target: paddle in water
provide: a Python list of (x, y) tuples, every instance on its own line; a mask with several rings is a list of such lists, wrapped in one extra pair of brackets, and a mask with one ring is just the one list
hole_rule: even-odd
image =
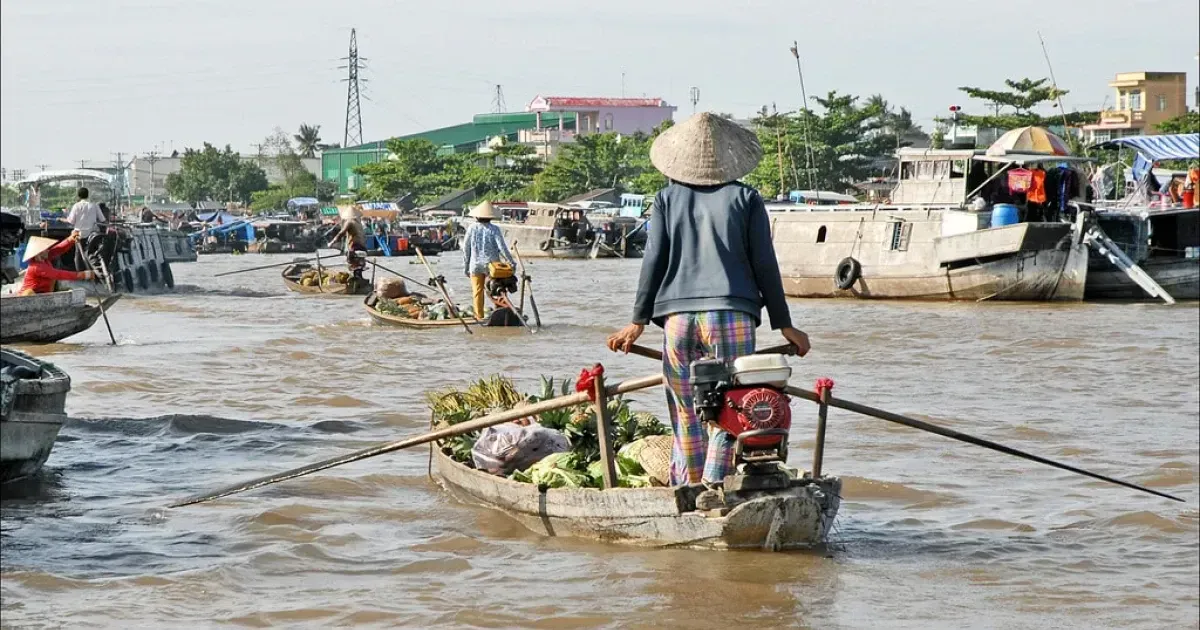
[[(451, 315), (459, 320), (465, 329), (470, 334), (474, 334), (470, 327), (456, 307), (449, 295), (445, 287), (445, 282), (443, 277), (435, 274), (431, 266), (425, 258), (419, 246), (414, 248), (417, 256), (421, 262), (426, 268), (431, 278), (430, 283), (437, 286), (444, 298)], [(477, 320), (479, 314), (475, 314)]]
[[(1136, 484), (1083, 469), (1013, 448), (1005, 445), (923, 421), (850, 401), (829, 396), (824, 402), (828, 405), (924, 431), (1057, 468), (1103, 481), (1176, 501), (1185, 502), (1182, 498)], [(788, 385), (784, 390), (788, 394), (818, 403), (822, 402), (822, 397), (815, 392)], [(630, 349), (630, 353), (658, 360), (662, 359), (662, 352), (634, 344)]]
[[(112, 345), (118, 345), (111, 327), (109, 319), (107, 315), (104, 299), (98, 296), (97, 299), (97, 306), (100, 312), (106, 327)], [(81, 257), (88, 263), (89, 267), (92, 267), (92, 262), (87, 256), (85, 251), (80, 243), (76, 240), (75, 245)], [(111, 279), (105, 273), (105, 279), (106, 283), (111, 283)], [(91, 270), (93, 274), (97, 273), (93, 267)], [(111, 284), (109, 286), (111, 291)]]

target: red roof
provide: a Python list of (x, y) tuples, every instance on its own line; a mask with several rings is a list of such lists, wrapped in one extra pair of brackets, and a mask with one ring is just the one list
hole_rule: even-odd
[(661, 107), (666, 105), (663, 99), (659, 98), (613, 98), (591, 97), (561, 97), (552, 96), (543, 98), (550, 107), (566, 107), (570, 108), (591, 107)]

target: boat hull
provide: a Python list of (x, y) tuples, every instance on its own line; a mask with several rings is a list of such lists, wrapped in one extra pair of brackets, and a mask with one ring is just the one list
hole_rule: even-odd
[[(1176, 300), (1200, 300), (1200, 259), (1167, 258), (1144, 260), (1138, 264), (1147, 274)], [(1089, 271), (1085, 292), (1085, 299), (1142, 300), (1158, 300), (1151, 297), (1125, 273), (1106, 261)]]
[(544, 226), (513, 224), (498, 224), (510, 248), (519, 245), (522, 258), (588, 259), (593, 251), (593, 244), (576, 244), (561, 246), (548, 246), (552, 236), (552, 229)]
[[(85, 291), (78, 289), (28, 296), (6, 296), (0, 299), (0, 343), (53, 343), (82, 332), (94, 325), (101, 314), (100, 308), (86, 304)], [(104, 298), (104, 308), (108, 308), (120, 298), (119, 294)]]
[(415, 329), (431, 329), (462, 326), (462, 321), (469, 325), (475, 325), (480, 323), (471, 318), (435, 320), (423, 320), (396, 316), (378, 311), (367, 304), (363, 304), (364, 309), (375, 323), (388, 326)]
[(66, 396), (70, 389), (70, 378), (54, 365), (39, 361), (23, 353), (9, 349), (2, 349), (3, 362), (6, 366), (15, 364), (43, 371), (40, 378), (19, 380), (2, 383), (3, 392), (0, 399), (0, 483), (17, 480), (36, 474), (48, 459), (57, 436), (66, 419), (65, 406)]
[[(1080, 237), (1080, 226), (1066, 223), (1023, 223), (993, 228), (986, 227), (980, 214), (946, 209), (914, 209), (861, 208), (853, 210), (819, 210), (771, 214), (773, 239), (786, 294), (793, 297), (820, 298), (850, 297), (868, 299), (1074, 301), (1082, 300), (1088, 273), (1088, 250)], [(847, 288), (839, 288), (837, 278), (840, 267), (847, 258), (859, 262), (860, 273)]]
[(840, 478), (828, 478), (753, 498), (737, 505), (723, 515), (709, 515), (696, 511), (680, 512), (676, 488), (562, 489), (539, 490), (537, 485), (517, 482), (466, 467), (437, 450), (433, 455), (433, 474), (448, 491), (463, 500), (501, 510), (531, 530), (545, 535), (577, 537), (640, 546), (730, 550), (738, 549), (783, 550), (810, 548), (824, 543), (840, 505)]

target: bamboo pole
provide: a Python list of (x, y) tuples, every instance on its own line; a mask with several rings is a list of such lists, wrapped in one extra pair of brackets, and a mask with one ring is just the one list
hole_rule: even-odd
[[(208, 493), (180, 500), (167, 507), (174, 508), (200, 503), (303, 476), (337, 466), (483, 429), (487, 427), (553, 410), (590, 403), (589, 393), (582, 392), (555, 398), (530, 405), (497, 413), (429, 432), (413, 437), (378, 445), (276, 474), (258, 478), (230, 486)], [(623, 381), (605, 388), (605, 395), (615, 396), (660, 385), (663, 380), (661, 373)]]
[(595, 400), (593, 404), (597, 421), (597, 430), (604, 485), (605, 489), (615, 488), (618, 484), (610, 413), (608, 409), (608, 399), (605, 388), (603, 374), (594, 377)]
[[(237, 274), (260, 270), (313, 261), (313, 258), (306, 258), (304, 259), (294, 259), (287, 262), (277, 263), (249, 268), (214, 274), (214, 277), (220, 277)], [(342, 254), (334, 253), (335, 254), (320, 255), (315, 258), (319, 259), (323, 259), (336, 257)]]
[(828, 386), (818, 388), (819, 396), (818, 421), (815, 442), (813, 452), (813, 460), (811, 472), (812, 478), (819, 479), (822, 474), (829, 396), (833, 381), (828, 381)]
[[(450, 297), (445, 287), (445, 282), (442, 276), (435, 275), (432, 268), (424, 256), (419, 246), (415, 246), (415, 251), (418, 258), (425, 267), (430, 275), (432, 283), (436, 284), (446, 302), (450, 316), (457, 318), (464, 328), (468, 333), (473, 335), (473, 332), (459, 311)], [(474, 317), (479, 320), (481, 314), (477, 313)]]

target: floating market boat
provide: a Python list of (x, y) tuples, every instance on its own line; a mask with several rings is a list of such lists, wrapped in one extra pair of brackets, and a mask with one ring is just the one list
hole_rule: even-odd
[(746, 493), (746, 499), (725, 512), (697, 510), (696, 499), (705, 486), (594, 489), (590, 488), (549, 488), (543, 491), (538, 485), (520, 482), (473, 469), (434, 449), (433, 473), (445, 488), (463, 500), (502, 510), (535, 532), (553, 536), (571, 536), (632, 545), (708, 549), (754, 549), (783, 550), (809, 548), (824, 543), (840, 505), (841, 480), (835, 476), (814, 480), (805, 476), (792, 479), (786, 488)]
[(70, 377), (52, 364), (40, 361), (19, 351), (4, 348), (0, 350), (0, 482), (12, 481), (36, 474), (48, 458), (56, 438), (66, 418), (64, 411), (66, 396), (70, 389)]
[(290, 290), (298, 293), (332, 295), (367, 295), (373, 292), (369, 282), (353, 283), (337, 282), (330, 272), (326, 271), (329, 282), (321, 285), (313, 284), (304, 284), (303, 274), (310, 271), (316, 272), (316, 268), (306, 264), (296, 264), (285, 267), (281, 275), (284, 285)]
[(436, 319), (421, 319), (401, 316), (383, 312), (374, 307), (373, 294), (364, 299), (363, 307), (375, 323), (391, 326), (418, 329), (423, 329), (461, 326), (464, 320), (468, 325), (476, 325), (480, 323), (472, 317), (465, 317), (462, 321), (456, 318)]
[(543, 257), (565, 259), (586, 259), (590, 257), (605, 257), (609, 255), (600, 246), (594, 228), (585, 216), (585, 211), (577, 208), (570, 208), (551, 203), (525, 202), (519, 203), (494, 203), (496, 209), (504, 214), (505, 219), (494, 223), (499, 227), (510, 247), (517, 243), (523, 257), (532, 258)]
[[(0, 343), (53, 343), (86, 330), (94, 324), (101, 315), (101, 308), (86, 303), (86, 292), (80, 288), (71, 290), (25, 296), (7, 295), (0, 297)], [(103, 308), (107, 309), (120, 298), (120, 293), (103, 298)]]

